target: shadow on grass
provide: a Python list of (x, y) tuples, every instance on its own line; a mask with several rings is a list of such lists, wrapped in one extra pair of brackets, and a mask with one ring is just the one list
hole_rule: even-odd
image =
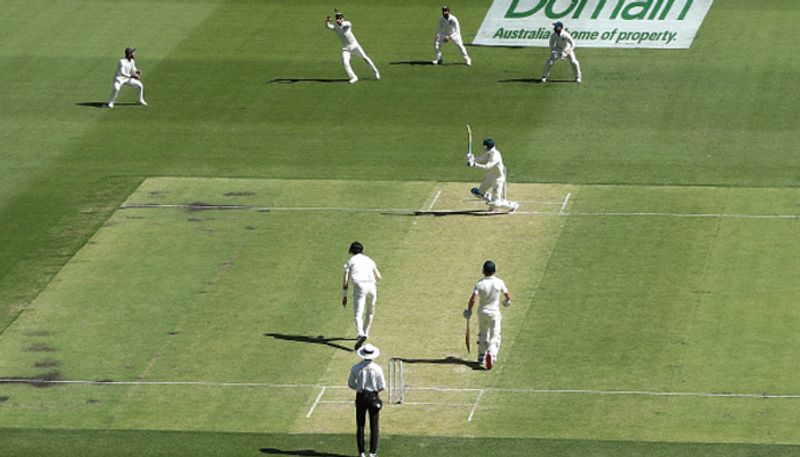
[(474, 370), (483, 370), (481, 364), (476, 361), (470, 361), (451, 356), (449, 356), (444, 358), (438, 359), (403, 358), (398, 358), (405, 363), (412, 364), (423, 364), (446, 365), (461, 365), (466, 366)]
[[(77, 106), (90, 107), (99, 108), (103, 108), (107, 107), (107, 102), (101, 102), (96, 101), (92, 102), (79, 102), (74, 104)], [(114, 106), (138, 106), (140, 103), (124, 102), (117, 102)]]
[[(510, 79), (498, 80), (499, 83), (527, 83), (542, 84), (541, 78), (518, 78), (516, 79)], [(571, 83), (576, 83), (575, 79), (548, 79), (546, 84), (550, 84), (552, 83), (556, 84)]]
[(276, 333), (264, 333), (264, 336), (266, 336), (282, 340), (299, 342), (303, 343), (318, 344), (349, 352), (355, 352), (352, 348), (347, 347), (334, 343), (337, 341), (356, 341), (356, 338), (345, 338), (335, 337), (327, 338), (323, 335), (315, 336), (317, 337), (302, 335), (295, 335)]
[[(433, 62), (429, 60), (410, 60), (408, 61), (398, 61), (390, 62), (390, 65), (397, 65), (420, 66), (434, 66)], [(465, 66), (466, 64), (462, 62), (450, 62), (446, 63), (441, 63), (436, 66)]]
[(260, 452), (264, 454), (275, 455), (301, 456), (304, 457), (350, 457), (349, 455), (337, 454), (324, 452), (320, 452), (313, 450), (308, 449), (294, 450), (285, 450), (273, 448), (261, 448)]
[(341, 78), (277, 78), (267, 82), (267, 84), (285, 84), (308, 83), (346, 83), (350, 80)]
[(409, 216), (413, 217), (420, 216), (431, 216), (435, 217), (454, 216), (477, 216), (481, 217), (494, 216), (502, 216), (510, 213), (507, 211), (491, 211), (487, 209), (474, 209), (470, 210), (425, 210), (401, 212), (392, 212), (388, 211), (379, 213), (383, 215), (398, 216)]

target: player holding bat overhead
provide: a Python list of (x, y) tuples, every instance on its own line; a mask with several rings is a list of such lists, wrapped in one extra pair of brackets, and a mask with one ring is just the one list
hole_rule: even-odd
[(472, 153), (471, 138), (472, 140), (471, 129), (467, 125), (469, 142), (467, 157), (467, 166), (486, 170), (487, 172), (480, 186), (471, 189), (471, 193), (475, 196), (482, 199), (489, 205), (492, 212), (497, 208), (507, 209), (511, 212), (516, 211), (520, 205), (516, 202), (510, 201), (506, 199), (506, 188), (507, 184), (506, 175), (506, 169), (500, 151), (496, 149), (495, 143), (493, 139), (487, 138), (483, 140), (484, 154), (476, 158)]
[(501, 323), (500, 302), (501, 294), (504, 298), (503, 303), (505, 307), (511, 306), (511, 297), (505, 282), (501, 279), (495, 276), (496, 268), (494, 261), (488, 260), (483, 264), (482, 271), (485, 277), (477, 282), (469, 299), (467, 307), (463, 312), (465, 319), (469, 320), (472, 315), (476, 300), (478, 304), (478, 321), (479, 325), (478, 336), (478, 363), (485, 363), (485, 367), (490, 370), (497, 361), (501, 340)]

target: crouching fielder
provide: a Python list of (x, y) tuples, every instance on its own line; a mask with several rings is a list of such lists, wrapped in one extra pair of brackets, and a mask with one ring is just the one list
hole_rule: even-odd
[(487, 369), (492, 369), (493, 364), (497, 361), (501, 343), (501, 327), (500, 296), (504, 296), (503, 305), (507, 307), (511, 305), (511, 297), (504, 281), (495, 276), (496, 268), (494, 261), (488, 260), (483, 264), (482, 271), (485, 277), (477, 282), (469, 299), (468, 305), (463, 314), (466, 319), (470, 319), (476, 300), (479, 304), (478, 311), (479, 328), (478, 333), (478, 364), (484, 364)]
[(581, 83), (582, 77), (580, 65), (574, 53), (575, 43), (570, 33), (565, 30), (563, 23), (559, 21), (554, 23), (554, 32), (550, 35), (549, 44), (551, 51), (549, 58), (545, 63), (541, 82), (545, 83), (549, 77), (551, 69), (554, 64), (559, 58), (563, 60), (568, 58), (572, 67), (575, 77), (576, 83)]
[(129, 47), (125, 49), (125, 57), (120, 60), (118, 64), (114, 79), (112, 92), (107, 104), (108, 108), (114, 108), (115, 101), (122, 86), (127, 85), (137, 88), (139, 93), (139, 104), (146, 106), (143, 94), (144, 90), (144, 86), (140, 79), (141, 77), (141, 72), (137, 67), (135, 61), (135, 49)]
[(434, 44), (435, 58), (432, 63), (435, 65), (439, 65), (443, 63), (441, 47), (443, 43), (451, 41), (457, 46), (467, 66), (471, 66), (471, 59), (468, 54), (463, 42), (460, 31), (460, 25), (458, 19), (450, 13), (450, 8), (446, 5), (442, 7), (442, 14), (437, 25)]
[(499, 150), (497, 150), (494, 140), (490, 138), (483, 139), (484, 154), (476, 158), (470, 153), (467, 154), (467, 162), (468, 166), (486, 170), (487, 172), (480, 186), (471, 189), (471, 193), (475, 196), (484, 200), (490, 207), (493, 211), (496, 207), (508, 209), (512, 212), (517, 210), (520, 205), (516, 202), (510, 201), (506, 199), (506, 168), (503, 163), (502, 156)]
[(325, 22), (326, 27), (336, 33), (342, 44), (342, 62), (345, 70), (349, 78), (349, 83), (353, 84), (358, 81), (358, 77), (353, 70), (350, 64), (351, 57), (351, 53), (354, 53), (362, 58), (370, 67), (374, 73), (375, 79), (380, 80), (380, 74), (377, 68), (373, 62), (367, 55), (356, 39), (352, 31), (352, 25), (350, 21), (345, 21), (343, 13), (337, 11), (335, 14), (335, 23), (331, 23), (330, 16), (326, 17)]

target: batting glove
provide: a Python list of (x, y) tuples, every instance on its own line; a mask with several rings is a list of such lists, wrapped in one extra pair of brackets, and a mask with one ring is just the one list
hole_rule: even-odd
[(467, 308), (468, 309), (464, 309), (463, 314), (464, 318), (466, 319), (470, 319), (472, 314), (472, 312), (471, 310)]
[(511, 304), (512, 303), (510, 299), (506, 299), (508, 300), (504, 300), (503, 304), (505, 307), (509, 307)]

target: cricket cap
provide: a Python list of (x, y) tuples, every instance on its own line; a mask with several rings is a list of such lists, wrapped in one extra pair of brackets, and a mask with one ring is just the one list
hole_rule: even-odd
[(562, 29), (564, 28), (564, 24), (560, 21), (556, 21), (558, 22), (554, 22), (553, 25), (554, 28)]
[(496, 266), (494, 262), (490, 260), (487, 260), (483, 265), (483, 273), (488, 276), (494, 274), (496, 271)]
[(126, 47), (125, 49), (125, 53), (126, 55), (130, 53), (132, 54), (133, 53), (136, 51), (136, 48)]
[(487, 138), (485, 139), (484, 139), (482, 144), (489, 149), (491, 149), (495, 147), (496, 145), (495, 141), (491, 138)]
[(337, 12), (339, 11), (335, 12), (335, 18), (338, 19), (345, 17), (343, 16), (345, 15), (341, 12)]
[(357, 351), (358, 356), (364, 359), (368, 360), (372, 360), (376, 358), (380, 355), (380, 350), (375, 346), (371, 344), (366, 344)]
[(441, 9), (444, 13), (444, 11), (448, 11), (448, 12), (450, 11), (450, 7), (446, 5), (443, 5)]

